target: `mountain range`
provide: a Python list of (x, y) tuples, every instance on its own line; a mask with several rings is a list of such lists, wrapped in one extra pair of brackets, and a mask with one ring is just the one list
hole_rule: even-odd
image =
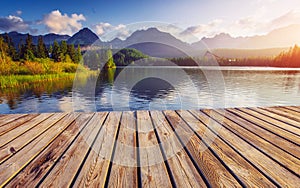
[[(262, 53), (261, 56), (266, 55), (274, 55), (278, 54), (279, 49), (285, 49), (296, 44), (300, 44), (300, 25), (291, 25), (289, 26), (274, 30), (265, 35), (246, 37), (232, 37), (230, 34), (222, 33), (210, 38), (203, 38), (197, 42), (190, 44), (180, 40), (169, 33), (160, 31), (156, 28), (151, 28), (144, 30), (137, 30), (124, 40), (117, 38), (113, 39), (112, 41), (104, 42), (93, 32), (87, 28), (83, 28), (72, 36), (55, 34), (51, 33), (50, 34), (42, 35), (46, 45), (52, 44), (55, 40), (59, 42), (63, 40), (70, 44), (85, 46), (95, 45), (114, 48), (114, 49), (129, 48), (134, 48), (148, 55), (156, 57), (180, 57), (188, 55), (194, 56), (208, 49), (215, 50), (217, 53), (221, 51), (216, 49), (228, 49), (225, 50), (227, 54), (237, 49), (250, 50), (253, 52), (258, 51), (258, 49), (264, 49), (266, 54)], [(16, 47), (17, 47), (19, 43), (26, 40), (27, 34), (24, 34), (16, 32), (0, 34), (3, 36), (7, 34), (11, 37)], [(38, 38), (39, 36), (33, 36), (33, 43), (37, 44)], [(274, 49), (274, 54), (272, 54), (272, 49)]]
[(258, 36), (244, 37), (233, 37), (228, 34), (224, 33), (219, 34), (211, 38), (203, 38), (197, 42), (191, 45), (196, 48), (201, 46), (203, 42), (211, 49), (223, 48), (246, 49), (256, 49), (275, 48), (279, 48), (290, 47), (296, 44), (300, 44), (300, 25), (292, 25), (285, 27), (274, 30), (265, 35)]
[[(42, 36), (45, 44), (47, 45), (54, 44), (52, 43), (56, 40), (58, 42), (59, 42), (63, 40), (67, 40), (71, 37), (68, 35), (62, 35), (51, 33), (49, 33), (49, 34), (34, 36), (32, 34), (32, 39), (34, 44), (37, 44), (39, 36)], [(7, 34), (10, 38), (11, 36), (12, 41), (17, 48), (20, 43), (25, 43), (26, 39), (28, 34), (19, 33), (14, 31), (12, 32), (0, 34), (0, 36), (4, 37)]]

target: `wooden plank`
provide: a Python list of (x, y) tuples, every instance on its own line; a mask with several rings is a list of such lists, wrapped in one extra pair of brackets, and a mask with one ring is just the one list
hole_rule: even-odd
[[(168, 110), (170, 111), (164, 111), (165, 114), (174, 130), (178, 133), (179, 137), (186, 143), (186, 147), (190, 153), (193, 158), (197, 163), (212, 187), (243, 187), (239, 183), (225, 167), (221, 163), (211, 152), (199, 138), (194, 134), (189, 137), (191, 131), (194, 133), (187, 125), (178, 115), (175, 111)], [(181, 111), (178, 112), (181, 113)]]
[(136, 128), (136, 120), (134, 112), (123, 112), (121, 122), (118, 138), (118, 140), (114, 154), (113, 162), (109, 178), (108, 187), (138, 187), (138, 179), (137, 168), (138, 166), (137, 161)]
[(57, 123), (40, 136), (14, 155), (14, 156), (10, 158), (0, 165), (0, 187), (6, 184), (13, 178), (25, 167), (37, 156), (59, 135), (71, 124), (78, 115), (70, 114), (66, 116), (63, 119)]
[(6, 114), (0, 117), (0, 127), (4, 125), (12, 122), (18, 119), (28, 115), (29, 114)]
[[(177, 111), (165, 111), (166, 117), (159, 111), (137, 111), (137, 125), (134, 118), (134, 112), (124, 112), (119, 126), (121, 112), (112, 112), (108, 117), (97, 114), (90, 120), (91, 114), (81, 114), (75, 124), (73, 113), (63, 118), (58, 114), (33, 114), (21, 116), (7, 115), (1, 116), (0, 119), (12, 119), (0, 126), (0, 186), (15, 187), (55, 186), (94, 187), (133, 187), (146, 186), (167, 187), (176, 186), (180, 187), (231, 186), (264, 187), (285, 186), (296, 187), (300, 183), (299, 142), (293, 138), (300, 137), (290, 130), (283, 130), (283, 125), (298, 129), (300, 109), (298, 111), (288, 107), (278, 107), (274, 108), (261, 108), (264, 114), (253, 109), (250, 113), (259, 113), (260, 118), (240, 110), (236, 113), (225, 110), (225, 122), (222, 115), (223, 110), (204, 110), (205, 114), (199, 111)], [(79, 131), (89, 129), (92, 136), (85, 136)], [(184, 141), (188, 140), (186, 148), (180, 150)], [(266, 122), (264, 116), (273, 119), (271, 123)], [(129, 165), (137, 166), (141, 165), (140, 171)], [(187, 136), (191, 132), (197, 132), (197, 135)], [(207, 116), (211, 114), (216, 121)], [(210, 182), (205, 184), (204, 177)], [(177, 136), (172, 128), (177, 130)], [(137, 160), (137, 150), (140, 154)], [(208, 122), (213, 121), (213, 126)], [(115, 145), (116, 136), (118, 140)], [(138, 143), (140, 148), (136, 149)]]
[(175, 133), (171, 128), (164, 116), (162, 112), (152, 111), (150, 113), (158, 136), (160, 141), (160, 145), (161, 145), (167, 159), (167, 163), (169, 164), (171, 173), (173, 175), (176, 186), (181, 187), (207, 187), (207, 186), (191, 160), (181, 144), (177, 137)]
[[(300, 121), (300, 117), (298, 116), (300, 116), (300, 112), (295, 111), (287, 108), (281, 107), (277, 108), (275, 108), (281, 111), (282, 112), (284, 112), (284, 114), (282, 114), (283, 116), (286, 115), (286, 117), (287, 117), (294, 120), (298, 122)], [(272, 109), (274, 109), (273, 107)]]
[(300, 112), (300, 108), (296, 106), (286, 106), (282, 107), (285, 108), (298, 112)]
[(197, 116), (202, 122), (212, 130), (221, 130), (219, 131), (212, 131), (216, 134), (220, 136), (223, 140), (251, 162), (253, 164), (258, 168), (265, 174), (275, 181), (282, 187), (294, 187), (300, 183), (300, 179), (295, 175), (277, 163), (249, 144), (239, 137), (228, 130), (220, 127), (221, 125), (216, 122), (205, 115), (201, 112), (192, 110), (191, 112)]
[(7, 123), (0, 126), (0, 136), (12, 130), (28, 121), (29, 121), (39, 115), (40, 114), (28, 114), (30, 115), (26, 115), (16, 118), (12, 121)]
[[(283, 122), (290, 124), (292, 126), (296, 127), (300, 129), (300, 113), (295, 111), (284, 108), (276, 107), (277, 108), (271, 107), (273, 108), (259, 108), (263, 114), (271, 116), (276, 119)], [(270, 114), (271, 113), (273, 114)]]
[(82, 130), (86, 125), (87, 121), (91, 118), (91, 114), (82, 114), (55, 139), (31, 162), (14, 178), (7, 184), (7, 187), (36, 187), (39, 182), (45, 175), (55, 164), (57, 160), (61, 157), (63, 153), (68, 147), (75, 138), (80, 134)]
[[(105, 183), (106, 179), (108, 175), (108, 170), (113, 149), (115, 139), (116, 139), (117, 130), (120, 120), (121, 112), (110, 112), (106, 120), (102, 126), (99, 134), (93, 144), (92, 148), (88, 154), (87, 153), (86, 159), (81, 165), (80, 171), (78, 171), (76, 177), (73, 177), (73, 182), (72, 187), (103, 187)], [(69, 173), (67, 170), (65, 173)], [(52, 178), (48, 179), (51, 180)]]
[[(197, 119), (190, 113), (186, 111), (180, 111), (180, 115), (187, 123), (197, 134), (201, 141), (205, 143), (207, 147), (217, 154), (219, 157), (230, 169), (243, 183), (247, 187), (276, 187), (273, 183), (250, 163), (232, 148), (216, 135), (201, 122)], [(199, 139), (195, 139), (193, 142), (196, 146), (198, 141), (199, 143)], [(186, 124), (182, 126), (187, 126)]]
[[(240, 110), (244, 112), (254, 116), (258, 118), (276, 126), (280, 128), (293, 133), (299, 136), (300, 136), (300, 129), (290, 125), (283, 121), (279, 121), (278, 118), (280, 119), (282, 118), (281, 116), (271, 112), (265, 111), (267, 110), (262, 110), (258, 108), (247, 109), (241, 108)], [(300, 126), (300, 122), (295, 122), (295, 125)]]
[(0, 164), (4, 161), (9, 157), (13, 155), (21, 149), (27, 145), (32, 141), (43, 133), (51, 127), (58, 121), (63, 118), (67, 114), (57, 113), (52, 116), (39, 124), (40, 125), (26, 132), (22, 135), (16, 138), (16, 139), (9, 143), (0, 147)]
[[(239, 116), (250, 122), (267, 130), (282, 137), (282, 138), (286, 139), (291, 142), (294, 143), (299, 146), (300, 144), (300, 137), (290, 132), (276, 126), (274, 126), (274, 125), (257, 118), (246, 113), (242, 111), (235, 109), (226, 109), (229, 111), (234, 113), (234, 114)], [(260, 114), (253, 112), (257, 115), (259, 115)]]
[(224, 117), (212, 110), (202, 110), (207, 114), (209, 114), (213, 116), (216, 120), (229, 130), (239, 136), (262, 152), (270, 156), (271, 157), (283, 166), (292, 171), (300, 176), (300, 160), (282, 150), (281, 148), (277, 147), (258, 136), (249, 131), (238, 124)]
[(214, 110), (220, 114), (224, 115), (224, 116), (232, 121), (233, 121), (243, 128), (248, 130), (273, 144), (281, 148), (287, 152), (295, 156), (300, 156), (300, 150), (299, 146), (280, 137), (276, 134), (273, 133), (258, 126), (257, 126), (250, 122), (240, 117), (239, 117), (228, 111), (222, 110)]
[[(297, 128), (293, 126), (287, 124), (286, 122), (278, 121), (277, 118), (281, 118), (282, 117), (274, 113), (269, 112), (265, 110), (262, 110), (258, 108), (254, 108), (248, 109), (241, 108), (240, 110), (244, 112), (252, 115), (262, 120), (266, 121), (271, 124), (275, 125), (275, 126), (287, 131), (288, 131), (299, 136), (300, 136), (300, 129)], [(296, 122), (296, 124), (300, 125), (300, 123)], [(287, 117), (286, 120), (288, 121)]]
[(54, 114), (44, 113), (46, 114), (41, 114), (38, 116), (23, 124), (22, 125), (22, 126), (17, 127), (14, 129), (8, 132), (3, 135), (1, 135), (0, 140), (0, 147), (1, 147), (7, 144), (13, 140), (20, 136), (29, 130), (33, 128), (38, 125), (38, 124), (51, 117)]
[[(44, 181), (39, 185), (42, 187), (69, 187), (73, 180), (76, 176), (76, 174), (79, 169), (82, 162), (84, 161), (85, 155), (89, 150), (98, 133), (101, 126), (98, 122), (99, 119), (97, 117), (97, 121), (93, 121), (91, 126), (88, 126), (79, 137), (77, 137), (70, 147), (63, 155), (54, 167), (49, 173)], [(108, 128), (112, 131), (116, 131), (114, 125), (109, 125)], [(108, 133), (107, 137), (114, 136), (110, 132), (106, 132)], [(112, 145), (107, 145), (106, 147), (112, 148)], [(117, 121), (113, 123), (118, 123), (118, 119)], [(101, 130), (105, 129), (105, 126)], [(110, 142), (110, 144), (112, 143), (114, 142)], [(114, 118), (117, 119), (119, 118)]]
[(137, 111), (137, 122), (138, 132), (139, 146), (141, 173), (141, 183), (143, 187), (172, 187), (171, 181), (168, 174), (166, 167), (164, 163), (164, 159), (160, 150), (159, 145), (154, 132), (152, 123), (148, 111)]

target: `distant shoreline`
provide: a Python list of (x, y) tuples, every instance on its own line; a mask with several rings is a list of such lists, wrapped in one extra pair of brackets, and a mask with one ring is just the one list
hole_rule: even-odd
[(156, 65), (150, 66), (138, 66), (133, 65), (129, 66), (118, 66), (115, 68), (178, 68), (189, 69), (193, 69), (198, 68), (196, 69), (214, 70), (266, 70), (264, 71), (271, 70), (283, 70), (281, 71), (288, 70), (286, 71), (291, 70), (300, 71), (300, 68), (286, 67), (275, 67), (257, 66), (154, 66)]

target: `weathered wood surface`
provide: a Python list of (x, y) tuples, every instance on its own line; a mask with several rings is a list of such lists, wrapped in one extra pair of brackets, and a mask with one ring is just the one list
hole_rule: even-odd
[(149, 187), (281, 187), (299, 187), (300, 183), (300, 107), (292, 106), (285, 107), (247, 108), (204, 110), (113, 112), (81, 113), (29, 114), (0, 115), (0, 187)]

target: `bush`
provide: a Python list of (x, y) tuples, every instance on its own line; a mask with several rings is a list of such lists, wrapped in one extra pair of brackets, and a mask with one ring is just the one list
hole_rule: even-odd
[(1, 58), (0, 59), (0, 75), (8, 75), (13, 73), (13, 67), (12, 69), (13, 63), (9, 57), (7, 56), (5, 56), (5, 59)]
[(72, 63), (64, 63), (62, 64), (63, 70), (63, 72), (70, 73), (75, 73), (77, 69), (77, 66), (79, 65)]
[[(4, 61), (0, 61), (0, 75), (39, 75), (50, 74), (71, 73), (75, 73), (78, 69), (82, 72), (86, 72), (88, 69), (83, 66), (83, 65), (70, 62), (69, 63), (55, 62), (48, 58), (35, 58), (34, 61), (28, 61), (22, 60), (19, 62), (15, 62), (11, 60), (9, 58)], [(67, 56), (67, 60), (69, 61), (68, 58)]]
[(39, 63), (35, 62), (27, 62), (29, 61), (25, 62), (24, 66), (28, 69), (29, 73), (33, 75), (38, 74), (45, 74), (46, 72), (43, 65)]

